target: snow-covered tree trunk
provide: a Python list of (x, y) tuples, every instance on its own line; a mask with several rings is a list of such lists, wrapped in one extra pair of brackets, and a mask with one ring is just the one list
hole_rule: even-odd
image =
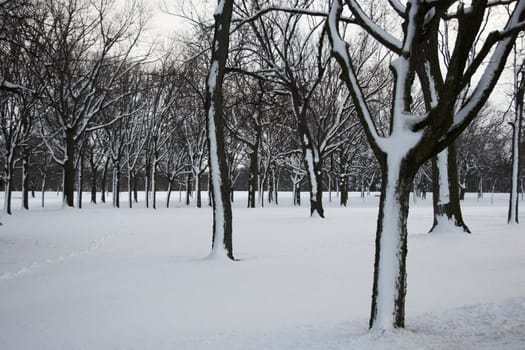
[(22, 209), (28, 210), (29, 208), (29, 155), (25, 149), (21, 152), (23, 153), (22, 162)]
[[(519, 78), (517, 78), (515, 83), (516, 87), (515, 114), (515, 118), (512, 124), (513, 129), (512, 146), (512, 159), (511, 157), (512, 166), (511, 185), (509, 201), (508, 223), (519, 223), (518, 214), (518, 184), (519, 178), (520, 156), (521, 127), (522, 123), (524, 93), (525, 91), (525, 72), (522, 70)], [(525, 69), (525, 62), (521, 64), (522, 69)]]
[(456, 151), (454, 143), (452, 143), (435, 157), (432, 162), (433, 176), (433, 199), (434, 217), (433, 225), (430, 232), (440, 232), (444, 230), (449, 230), (454, 227), (466, 233), (470, 233), (469, 227), (463, 221), (459, 197), (459, 191), (456, 160)]
[(400, 160), (395, 156), (388, 157), (386, 168), (382, 172), (382, 182), (378, 223), (376, 234), (376, 248), (374, 268), (374, 278), (370, 327), (380, 329), (389, 329), (393, 327), (404, 327), (406, 284), (407, 227), (410, 189), (414, 175), (406, 161)]
[(248, 186), (248, 205), (247, 203), (248, 208), (256, 208), (256, 195), (259, 169), (258, 166), (259, 161), (258, 156), (259, 151), (258, 148), (259, 143), (256, 136), (256, 140), (254, 146), (249, 155), (249, 159), (250, 161), (249, 165)]
[(322, 166), (319, 157), (318, 152), (313, 148), (311, 143), (305, 143), (304, 145), (305, 151), (305, 156), (304, 160), (308, 176), (307, 176), (310, 186), (310, 216), (319, 216), (324, 219), (324, 210), (322, 202), (323, 189), (322, 188)]
[(213, 213), (212, 257), (225, 256), (233, 261), (232, 220), (231, 204), (229, 194), (230, 187), (224, 143), (223, 98), (223, 92), (222, 88), (226, 62), (229, 51), (229, 33), (234, 0), (219, 0), (214, 16), (215, 22), (213, 46), (209, 73), (207, 78), (205, 100), (207, 135), (209, 150), (209, 163)]

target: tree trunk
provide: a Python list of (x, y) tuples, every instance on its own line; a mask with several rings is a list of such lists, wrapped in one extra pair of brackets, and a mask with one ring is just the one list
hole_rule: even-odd
[(74, 166), (75, 147), (74, 134), (72, 130), (68, 129), (66, 132), (66, 157), (65, 161), (63, 165), (63, 200), (64, 205), (70, 207), (74, 207), (74, 189), (75, 175), (76, 177)]
[(14, 166), (14, 159), (13, 154), (9, 154), (6, 158), (6, 171), (5, 175), (4, 184), (5, 188), (4, 189), (5, 193), (4, 198), (4, 212), (9, 215), (13, 214), (12, 213), (11, 203), (12, 201), (13, 174)]
[(97, 183), (98, 171), (97, 164), (95, 164), (94, 158), (94, 154), (93, 149), (90, 155), (91, 178), (91, 200), (90, 198), (91, 203), (96, 204), (97, 202), (96, 196), (97, 194)]
[(344, 174), (340, 176), (339, 189), (340, 187), (340, 205), (345, 207), (347, 206), (348, 198), (348, 193), (347, 178)]
[(512, 154), (511, 163), (512, 167), (511, 184), (509, 200), (508, 223), (519, 223), (518, 206), (518, 186), (520, 163), (520, 149), (521, 131), (523, 108), (523, 103), (525, 88), (525, 74), (521, 71), (521, 77), (520, 86), (517, 86), (517, 81), (516, 83), (517, 89), (515, 105), (515, 119), (512, 124), (513, 128), (512, 147)]
[(80, 210), (82, 207), (82, 200), (83, 180), (83, 152), (80, 152), (79, 158), (78, 173), (78, 179), (77, 200), (77, 206)]
[(221, 0), (214, 14), (215, 22), (214, 41), (210, 69), (207, 81), (205, 104), (207, 113), (207, 136), (209, 148), (209, 165), (211, 180), (211, 187), (213, 211), (212, 255), (217, 256), (226, 255), (229, 259), (234, 260), (232, 238), (232, 215), (229, 194), (230, 187), (224, 142), (223, 99), (223, 91), (222, 86), (229, 47), (229, 33), (233, 4), (233, 0)]
[(167, 197), (166, 204), (166, 208), (169, 208), (170, 206), (170, 201), (172, 190), (173, 184), (173, 180), (169, 180), (168, 184)]
[(189, 206), (190, 204), (191, 188), (191, 184), (190, 175), (187, 175), (186, 178), (186, 206)]
[(103, 172), (101, 182), (101, 202), (104, 203), (106, 202), (106, 190), (107, 174), (109, 163), (109, 157), (107, 157), (104, 165)]
[(249, 154), (250, 163), (249, 168), (248, 191), (248, 208), (256, 208), (256, 196), (258, 177), (258, 147), (255, 147), (253, 151)]
[(138, 182), (138, 178), (137, 174), (133, 173), (133, 201), (136, 203), (138, 203), (138, 185), (137, 180)]
[(195, 174), (195, 190), (196, 202), (196, 206), (197, 208), (201, 208), (202, 207), (201, 192), (201, 176), (197, 171)]
[(144, 190), (145, 196), (145, 200), (146, 208), (149, 208), (149, 201), (150, 183), (151, 167), (150, 165), (146, 165), (145, 170), (145, 186)]
[(45, 206), (45, 195), (46, 181), (47, 173), (45, 170), (42, 174), (41, 189), (41, 207), (44, 208)]
[(430, 232), (438, 231), (442, 224), (446, 230), (449, 223), (467, 233), (471, 232), (463, 220), (460, 203), (456, 159), (456, 149), (454, 143), (449, 146), (432, 159), (433, 181), (433, 198), (434, 218), (433, 225)]
[(374, 281), (373, 286), (370, 328), (383, 330), (404, 327), (406, 284), (407, 227), (407, 221), (409, 206), (410, 189), (415, 171), (407, 162), (393, 159), (387, 162), (382, 172), (382, 180), (381, 195), (375, 246)]
[(120, 206), (120, 178), (121, 174), (120, 163), (118, 160), (113, 162), (113, 184), (112, 188), (113, 194), (113, 206), (117, 208), (121, 207)]
[(153, 162), (152, 167), (151, 180), (152, 200), (152, 208), (155, 209), (156, 209), (156, 190), (157, 192), (156, 185), (156, 176), (157, 160), (157, 156), (156, 156)]
[(133, 196), (132, 185), (133, 175), (132, 171), (128, 168), (127, 184), (128, 194), (129, 208), (132, 208), (133, 206)]
[(313, 216), (318, 215), (322, 218), (324, 218), (324, 210), (322, 202), (322, 166), (318, 154), (314, 150), (311, 143), (309, 143), (304, 145), (305, 156), (304, 160), (307, 171), (310, 188), (310, 215)]
[(27, 150), (23, 150), (22, 167), (22, 209), (28, 210), (29, 208), (29, 154), (25, 151)]

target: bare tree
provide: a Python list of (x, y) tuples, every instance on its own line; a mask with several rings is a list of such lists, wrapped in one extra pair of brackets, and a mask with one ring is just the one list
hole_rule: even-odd
[[(485, 19), (485, 12), (490, 5), (488, 1), (477, 1), (468, 6), (456, 1), (407, 1), (406, 5), (394, 0), (389, 1), (393, 12), (398, 14), (402, 21), (402, 40), (397, 39), (369, 18), (357, 1), (347, 0), (344, 4), (352, 13), (357, 24), (398, 56), (391, 64), (394, 81), (389, 134), (383, 137), (379, 135), (372, 115), (355, 74), (354, 67), (341, 31), (342, 0), (333, 0), (328, 21), (328, 31), (333, 53), (342, 70), (342, 77), (350, 91), (369, 142), (382, 170), (382, 185), (376, 241), (376, 251), (370, 327), (374, 329), (387, 329), (404, 326), (405, 314), (407, 237), (406, 221), (408, 215), (410, 187), (415, 175), (422, 164), (449, 145), (468, 125), (477, 115), (493, 89), (503, 69), (518, 32), (523, 28), (522, 20), (525, 13), (525, 1), (517, 2), (504, 28), (489, 35), (475, 58), (467, 65), (468, 56)], [(438, 30), (440, 22), (451, 20), (457, 21), (458, 31), (449, 66), (444, 73), (439, 60)], [(412, 103), (412, 88), (417, 76), (424, 91), (431, 96), (431, 109), (425, 114), (414, 113)], [(460, 93), (469, 83), (476, 84), (465, 103), (456, 109)], [(490, 63), (483, 67), (482, 62), (492, 52)], [(474, 73), (482, 71), (481, 79), (473, 81)]]

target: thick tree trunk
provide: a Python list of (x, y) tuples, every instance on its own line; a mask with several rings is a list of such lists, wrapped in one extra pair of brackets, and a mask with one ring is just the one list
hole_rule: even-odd
[(445, 229), (450, 225), (454, 226), (469, 234), (471, 232), (463, 220), (460, 203), (458, 179), (456, 161), (456, 150), (453, 142), (449, 147), (442, 151), (432, 160), (433, 178), (433, 198), (434, 218), (433, 225), (430, 232), (440, 231), (440, 225)]
[(317, 215), (324, 219), (324, 210), (322, 202), (322, 196), (323, 192), (322, 187), (322, 166), (319, 157), (312, 147), (311, 143), (309, 143), (304, 145), (305, 156), (304, 160), (307, 171), (310, 190), (310, 215), (313, 216)]
[(209, 148), (209, 165), (211, 180), (211, 187), (213, 211), (212, 255), (217, 256), (226, 255), (229, 259), (234, 260), (232, 238), (232, 215), (229, 194), (230, 185), (225, 151), (223, 130), (224, 126), (223, 115), (223, 93), (222, 86), (229, 47), (229, 32), (233, 6), (233, 0), (221, 0), (214, 14), (215, 22), (214, 41), (210, 69), (207, 80), (205, 102), (207, 114), (207, 136)]
[(68, 129), (66, 132), (66, 157), (65, 161), (63, 165), (63, 200), (64, 205), (70, 207), (74, 207), (74, 189), (75, 175), (76, 177), (74, 166), (75, 147), (74, 132)]
[(407, 221), (409, 206), (410, 189), (415, 172), (407, 162), (394, 159), (387, 162), (386, 168), (382, 172), (382, 181), (380, 205), (375, 245), (376, 247), (374, 269), (374, 278), (372, 298), (372, 305), (370, 323), (370, 328), (383, 330), (404, 327), (405, 309), (406, 281), (407, 229)]

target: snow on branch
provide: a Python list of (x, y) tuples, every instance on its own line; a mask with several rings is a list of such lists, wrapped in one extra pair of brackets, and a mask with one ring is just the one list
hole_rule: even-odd
[(360, 6), (355, 0), (346, 0), (345, 2), (352, 12), (355, 17), (356, 23), (362, 27), (379, 42), (393, 52), (400, 53), (402, 45), (400, 41), (375, 23), (371, 18), (369, 18)]
[(462, 83), (462, 87), (466, 86), (472, 77), (482, 64), (494, 45), (506, 37), (514, 35), (521, 31), (525, 30), (525, 21), (520, 21), (514, 25), (501, 31), (494, 31), (489, 34), (483, 46), (470, 65), (465, 72)]
[(341, 0), (333, 0), (330, 10), (327, 29), (329, 39), (332, 44), (332, 52), (342, 67), (342, 77), (348, 88), (356, 105), (359, 117), (362, 121), (364, 128), (370, 142), (377, 146), (380, 136), (379, 136), (361, 88), (357, 79), (348, 51), (347, 43), (340, 36), (338, 28), (339, 19), (342, 9)]
[[(522, 19), (525, 14), (525, 1), (519, 1), (516, 5), (503, 31), (498, 33), (506, 33), (503, 38), (498, 38), (501, 40), (491, 39), (497, 41), (497, 45), (477, 85), (468, 99), (455, 116), (452, 126), (449, 130), (449, 134), (453, 133), (465, 127), (483, 105), (488, 97), (504, 68), (508, 54), (512, 48), (518, 32), (513, 30), (523, 25)], [(498, 36), (500, 34), (494, 34), (493, 37)]]

